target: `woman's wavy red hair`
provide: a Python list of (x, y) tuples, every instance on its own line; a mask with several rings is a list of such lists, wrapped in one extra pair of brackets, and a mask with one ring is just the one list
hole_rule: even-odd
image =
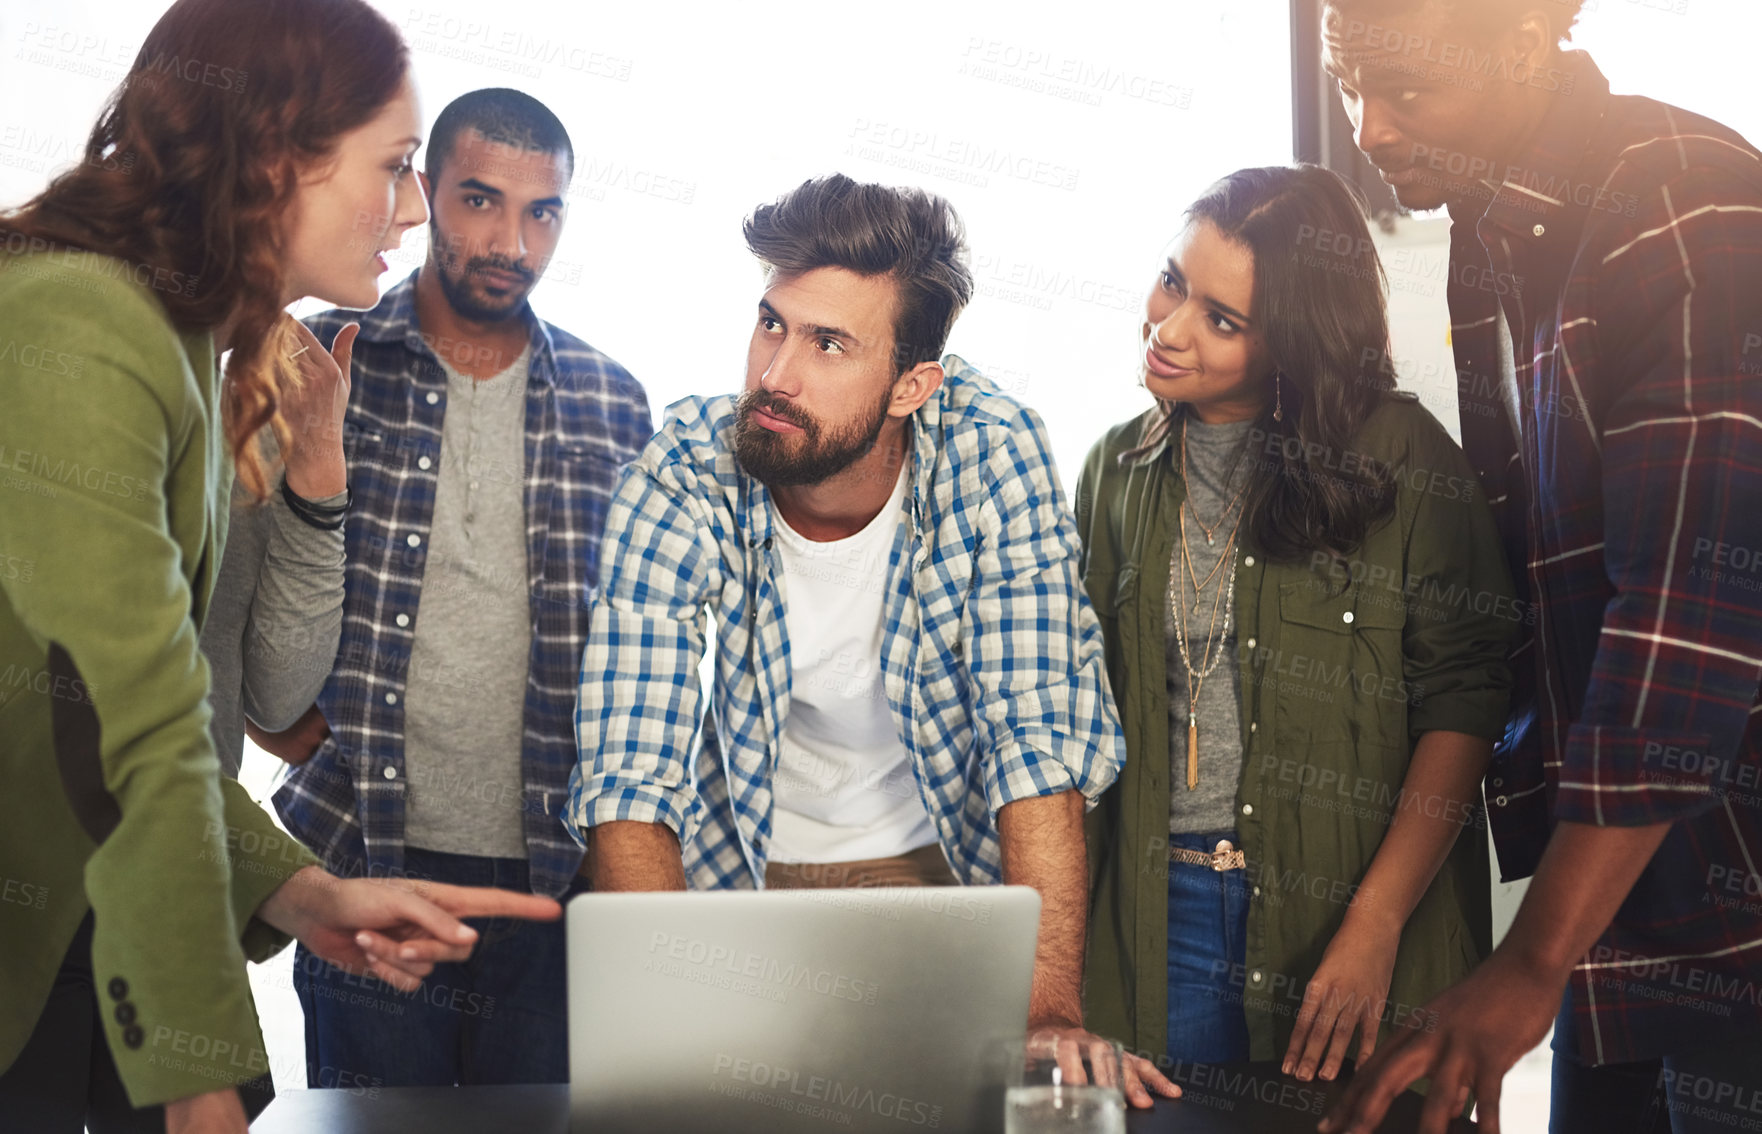
[(409, 51), (395, 25), (361, 0), (177, 0), (156, 23), (90, 135), (82, 163), (56, 177), (40, 195), (0, 220), (0, 229), (61, 247), (83, 249), (181, 276), (190, 285), (157, 293), (175, 326), (188, 333), (230, 325), (231, 354), (221, 404), (224, 429), (241, 481), (259, 499), (266, 495), (268, 477), (253, 438), (276, 414), (280, 391), (298, 378), (290, 360), (292, 320), (283, 310), (283, 223), (301, 174), (330, 158), (341, 136), (372, 119), (398, 92), (409, 69)]

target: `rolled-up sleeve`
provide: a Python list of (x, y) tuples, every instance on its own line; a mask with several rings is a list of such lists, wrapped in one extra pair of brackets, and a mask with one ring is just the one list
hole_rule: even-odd
[(1399, 490), (1412, 501), (1412, 518), (1407, 537), (1404, 585), (1410, 596), (1403, 631), (1403, 677), (1410, 694), (1408, 729), (1412, 740), (1428, 731), (1451, 731), (1497, 742), (1504, 730), (1513, 683), (1508, 654), (1520, 637), (1528, 612), (1517, 600), (1493, 517), (1467, 458), (1429, 415), (1410, 446), (1409, 459), (1393, 470)]
[(624, 471), (609, 508), (601, 550), (600, 589), (592, 607), (575, 721), (580, 759), (572, 774), (564, 825), (583, 843), (586, 829), (605, 822), (626, 820), (666, 824), (687, 844), (700, 826), (700, 802), (692, 782), (691, 766), (702, 715), (703, 696), (699, 667), (705, 651), (708, 601), (716, 552), (675, 466), (658, 473), (641, 458)]
[(993, 813), (1014, 800), (1077, 790), (1091, 805), (1115, 780), (1125, 759), (1124, 739), (1108, 685), (1099, 624), (1078, 579), (1079, 541), (1050, 454), (1043, 422), (1030, 410), (1022, 409), (989, 461), (987, 490), (979, 502), (980, 532), (964, 644), (974, 688), (973, 700), (982, 747), (985, 790)]

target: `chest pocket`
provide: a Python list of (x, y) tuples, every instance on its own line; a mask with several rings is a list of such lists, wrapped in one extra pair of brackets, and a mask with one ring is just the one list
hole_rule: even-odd
[(550, 502), (550, 519), (542, 581), (544, 598), (578, 608), (585, 608), (597, 585), (599, 537), (619, 470), (594, 447), (579, 442), (560, 443), (555, 456), (557, 480)]
[(1282, 737), (1307, 737), (1314, 741), (1391, 742), (1405, 733), (1405, 709), (1409, 694), (1403, 671), (1402, 630), (1406, 621), (1405, 596), (1399, 591), (1352, 583), (1341, 589), (1318, 576), (1279, 584), (1280, 638), (1278, 648), (1259, 659), (1261, 683), (1275, 695)]

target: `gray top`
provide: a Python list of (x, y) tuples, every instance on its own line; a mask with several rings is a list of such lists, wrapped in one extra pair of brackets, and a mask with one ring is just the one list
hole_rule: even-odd
[(530, 347), (503, 372), (478, 381), (442, 362), (448, 385), (428, 557), (419, 598), (405, 695), (406, 845), (453, 854), (526, 859), (522, 818), (524, 709), (532, 635), (524, 494), (526, 400)]
[[(1185, 834), (1232, 830), (1243, 751), (1240, 740), (1238, 652), (1233, 617), (1219, 647), (1217, 638), (1224, 629), (1235, 565), (1241, 559), (1239, 531), (1230, 564), (1220, 561), (1243, 504), (1231, 503), (1248, 478), (1251, 463), (1241, 448), (1253, 421), (1211, 425), (1187, 419), (1186, 545), (1192, 574), (1203, 589), (1199, 594), (1182, 561), (1182, 541), (1178, 531), (1171, 560), (1171, 579), (1177, 581), (1185, 623), (1189, 659), (1196, 671), (1205, 672), (1207, 632), (1213, 641), (1212, 658), (1223, 655), (1201, 684), (1196, 716), (1198, 723), (1198, 788), (1187, 789), (1189, 695), (1187, 674), (1176, 637), (1173, 609), (1165, 617), (1170, 724), (1171, 793), (1170, 834)], [(1180, 468), (1180, 427), (1177, 423), (1170, 437), (1169, 458)], [(1212, 529), (1215, 542), (1208, 544), (1204, 528)]]
[[(260, 506), (235, 482), (226, 543), (200, 645), (211, 669), (211, 734), (225, 775), (237, 778), (242, 757), (246, 716), (269, 732), (289, 728), (314, 702), (332, 668), (339, 645), (344, 595), (344, 532), (317, 529), (294, 515), (281, 495), (279, 480), (269, 499)], [(264, 449), (271, 461), (279, 454), (272, 432), (264, 431)], [(325, 506), (341, 505), (346, 493), (313, 502)]]

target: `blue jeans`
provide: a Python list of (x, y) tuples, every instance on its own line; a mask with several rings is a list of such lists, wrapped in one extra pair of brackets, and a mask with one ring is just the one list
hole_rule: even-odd
[[(1249, 887), (1246, 870), (1214, 871), (1209, 867), (1170, 861), (1169, 866), (1168, 953), (1168, 1055), (1176, 1060), (1210, 1063), (1245, 1060), (1250, 1052), (1243, 1004), (1246, 923), (1249, 904)], [(1235, 842), (1235, 831), (1196, 835), (1170, 835), (1169, 844), (1210, 853), (1221, 838)]]
[[(480, 935), (471, 956), (462, 962), (438, 964), (417, 992), (403, 995), (373, 977), (351, 975), (299, 947), (294, 960), (294, 984), (305, 1015), (308, 1087), (387, 1087), (567, 1082), (568, 1076), (564, 932), (562, 920), (547, 923), (496, 918), (471, 920)], [(410, 876), (461, 885), (494, 886), (523, 893), (529, 889), (528, 864), (522, 860), (464, 856), (406, 848), (405, 865)], [(572, 883), (569, 895), (585, 890), (585, 878)]]
[(1588, 1066), (1578, 1061), (1574, 1016), (1565, 998), (1555, 1023), (1549, 1134), (1728, 1134), (1735, 1131), (1762, 1131), (1762, 1040), (1720, 1044), (1700, 1051), (1675, 1054), (1642, 1062)]

